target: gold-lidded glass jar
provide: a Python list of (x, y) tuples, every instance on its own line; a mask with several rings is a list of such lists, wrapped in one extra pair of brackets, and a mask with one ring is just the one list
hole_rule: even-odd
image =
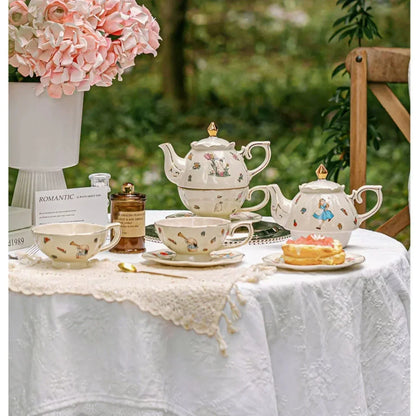
[(145, 208), (146, 194), (134, 193), (134, 185), (128, 182), (122, 185), (122, 192), (111, 195), (111, 222), (119, 222), (121, 225), (121, 237), (119, 243), (109, 251), (119, 253), (136, 253), (145, 251)]

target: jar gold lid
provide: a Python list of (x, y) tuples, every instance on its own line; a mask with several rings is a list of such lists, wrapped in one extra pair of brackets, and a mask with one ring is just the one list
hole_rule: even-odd
[(129, 200), (134, 199), (144, 201), (146, 200), (146, 196), (145, 194), (139, 193), (134, 192), (134, 184), (130, 183), (131, 182), (127, 182), (122, 185), (122, 192), (116, 193), (118, 194), (113, 194), (111, 195), (111, 199), (119, 199), (128, 198)]
[(133, 194), (134, 192), (134, 184), (127, 182), (122, 185), (122, 193), (129, 194)]

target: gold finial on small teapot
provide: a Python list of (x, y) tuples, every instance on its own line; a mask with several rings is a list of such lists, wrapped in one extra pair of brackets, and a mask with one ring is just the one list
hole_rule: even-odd
[(328, 175), (328, 171), (327, 170), (323, 164), (320, 164), (316, 171), (316, 176), (317, 174), (318, 179), (326, 179), (327, 175)]
[(215, 126), (215, 122), (211, 122), (207, 129), (208, 132), (210, 137), (215, 136), (213, 137), (217, 136), (218, 129), (216, 125)]

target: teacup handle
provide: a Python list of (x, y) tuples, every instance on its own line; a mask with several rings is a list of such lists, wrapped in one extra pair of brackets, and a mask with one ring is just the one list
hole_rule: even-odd
[(249, 177), (251, 178), (264, 169), (268, 164), (271, 158), (270, 141), (254, 141), (245, 146), (243, 146), (239, 152), (240, 152), (242, 156), (250, 160), (252, 157), (251, 153), (251, 149), (255, 147), (263, 147), (265, 151), (265, 158), (261, 164), (257, 168), (248, 171)]
[(377, 201), (374, 207), (369, 211), (363, 214), (357, 214), (357, 221), (359, 226), (363, 221), (369, 218), (376, 213), (379, 209), (382, 203), (383, 198), (381, 190), (383, 186), (379, 185), (365, 185), (356, 190), (352, 191), (351, 195), (347, 195), (353, 202), (355, 201), (359, 204), (363, 202), (361, 196), (360, 196), (362, 192), (371, 191), (375, 192), (377, 196)]
[(109, 243), (103, 245), (99, 250), (99, 252), (108, 250), (114, 247), (119, 241), (121, 237), (121, 224), (116, 222), (108, 224), (105, 228), (107, 232), (113, 229), (114, 233), (114, 234)]
[(267, 187), (268, 186), (260, 185), (254, 187), (250, 189), (246, 198), (246, 200), (250, 201), (252, 196), (253, 192), (260, 190), (264, 192), (264, 197), (263, 201), (256, 205), (251, 207), (240, 208), (237, 212), (250, 212), (257, 211), (261, 209), (265, 206), (266, 206), (269, 201), (270, 197), (270, 193)]
[[(252, 223), (250, 222), (239, 221), (234, 224), (232, 224), (230, 229), (229, 232), (229, 236), (233, 236), (236, 229), (240, 228), (241, 227), (246, 227), (248, 230), (249, 234), (246, 239), (245, 239), (241, 242), (233, 244), (232, 244), (231, 248), (239, 247), (246, 244), (250, 241), (253, 236), (254, 231), (253, 228)], [(230, 245), (227, 245), (223, 244), (218, 250), (226, 249), (230, 249)]]

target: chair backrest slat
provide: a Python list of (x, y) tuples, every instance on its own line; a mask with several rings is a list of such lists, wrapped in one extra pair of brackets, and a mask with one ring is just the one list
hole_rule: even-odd
[(383, 48), (375, 47), (373, 48), (356, 48), (348, 55), (345, 62), (347, 71), (351, 73), (351, 68), (355, 61), (356, 56), (365, 53), (367, 58), (367, 82), (408, 83), (408, 70), (410, 58), (410, 49), (400, 48)]

